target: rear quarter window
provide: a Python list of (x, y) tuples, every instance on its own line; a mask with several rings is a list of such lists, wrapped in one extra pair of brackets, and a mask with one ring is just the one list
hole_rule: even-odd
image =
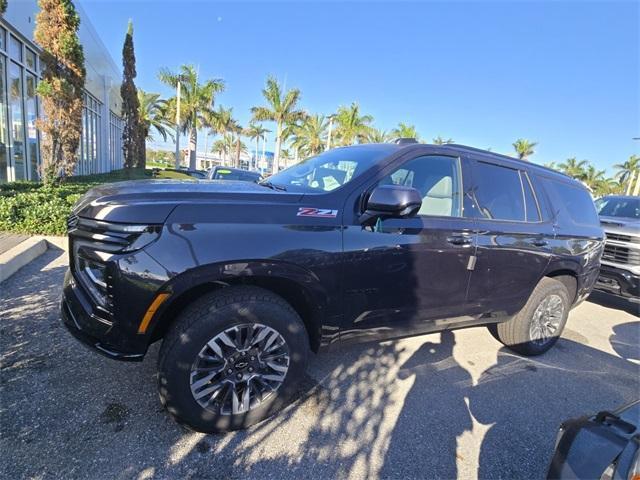
[(570, 222), (577, 225), (596, 226), (600, 225), (599, 218), (592, 197), (586, 189), (579, 186), (556, 180), (545, 177), (543, 177), (542, 181), (551, 201), (551, 210), (555, 215), (556, 211), (560, 218), (560, 222)]

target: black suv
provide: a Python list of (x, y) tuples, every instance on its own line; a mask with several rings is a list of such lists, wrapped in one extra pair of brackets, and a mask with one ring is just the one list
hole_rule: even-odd
[(604, 236), (591, 197), (582, 185), (561, 174), (529, 163), (464, 146), (437, 146), (403, 142), (399, 144), (371, 144), (335, 149), (306, 160), (259, 183), (227, 181), (143, 181), (112, 184), (93, 189), (79, 201), (69, 219), (70, 269), (65, 279), (61, 316), (69, 330), (85, 343), (111, 358), (140, 361), (151, 343), (163, 339), (158, 361), (160, 398), (176, 419), (198, 430), (209, 432), (244, 428), (280, 410), (294, 394), (305, 369), (309, 350), (318, 351), (340, 344), (400, 337), (485, 324), (498, 340), (523, 355), (538, 355), (549, 349), (560, 336), (570, 309), (589, 294), (598, 276)]

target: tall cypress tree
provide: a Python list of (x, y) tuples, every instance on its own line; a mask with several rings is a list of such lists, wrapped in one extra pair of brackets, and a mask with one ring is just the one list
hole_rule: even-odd
[(84, 86), (86, 74), (83, 49), (77, 35), (80, 19), (71, 0), (39, 0), (40, 10), (36, 19), (35, 40), (41, 47), (42, 78), (38, 85), (37, 91), (40, 96), (44, 116), (36, 122), (42, 134), (41, 145), (41, 156), (42, 160), (41, 177), (47, 184), (56, 181), (60, 175), (72, 175), (78, 159), (78, 152), (82, 131), (82, 117)]
[(133, 24), (129, 20), (128, 29), (125, 38), (122, 52), (123, 56), (123, 81), (121, 86), (122, 108), (122, 117), (124, 121), (124, 127), (122, 136), (123, 140), (124, 162), (126, 168), (139, 167), (144, 168), (145, 164), (144, 157), (144, 139), (142, 138), (142, 126), (140, 121), (139, 112), (140, 105), (134, 80), (136, 75), (135, 57), (133, 39)]

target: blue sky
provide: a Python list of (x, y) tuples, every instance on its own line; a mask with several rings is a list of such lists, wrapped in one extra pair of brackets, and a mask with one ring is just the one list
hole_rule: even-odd
[(631, 139), (640, 136), (640, 2), (551, 1), (449, 2), (223, 2), (79, 0), (116, 62), (120, 63), (123, 37), (129, 17), (134, 21), (139, 88), (168, 95), (172, 93), (156, 79), (159, 67), (175, 68), (184, 63), (198, 64), (202, 78), (224, 78), (227, 88), (216, 101), (234, 109), (235, 116), (245, 125), (250, 119), (249, 107), (262, 104), (261, 89), (268, 73), (302, 90), (302, 106), (310, 112), (331, 113), (339, 106), (358, 101), (363, 112), (374, 116), (376, 127), (390, 130), (400, 121), (415, 124), (423, 138), (450, 137), (458, 142), (505, 153), (512, 151), (511, 143), (520, 136), (540, 143), (532, 159), (538, 162), (561, 161), (571, 156), (593, 161), (599, 168), (609, 168), (640, 151), (640, 142)]

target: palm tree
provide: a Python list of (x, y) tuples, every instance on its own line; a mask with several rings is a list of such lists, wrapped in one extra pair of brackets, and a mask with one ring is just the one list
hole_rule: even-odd
[(587, 169), (584, 171), (584, 175), (581, 180), (591, 188), (595, 192), (605, 184), (606, 180), (605, 174), (605, 170), (598, 170), (592, 165), (588, 165)]
[(255, 159), (256, 165), (253, 166), (257, 168), (257, 162), (259, 155), (259, 150), (260, 140), (265, 140), (265, 134), (271, 132), (261, 124), (257, 124), (253, 122), (251, 122), (246, 130), (246, 134), (250, 139), (255, 140)]
[(433, 139), (433, 144), (438, 145), (452, 144), (456, 142), (452, 139), (451, 138), (445, 139), (443, 137), (439, 136), (434, 138)]
[(316, 155), (320, 153), (325, 149), (328, 123), (324, 115), (315, 114), (309, 116), (301, 122), (292, 126), (292, 147), (304, 157), (308, 157)]
[(631, 179), (634, 172), (636, 177), (640, 176), (640, 156), (634, 154), (630, 156), (628, 160), (623, 163), (614, 165), (613, 168), (619, 171), (615, 172), (614, 178), (618, 180), (621, 184), (625, 184)]
[(335, 120), (337, 124), (336, 133), (338, 140), (341, 145), (350, 145), (356, 143), (363, 143), (366, 139), (370, 126), (374, 118), (370, 115), (360, 115), (359, 105), (354, 101), (349, 107), (340, 106), (336, 114)]
[[(208, 115), (212, 111), (216, 94), (224, 90), (224, 82), (219, 79), (209, 80), (199, 84), (198, 73), (195, 67), (191, 65), (182, 65), (177, 73), (164, 68), (159, 72), (159, 80), (175, 89), (180, 83), (180, 116), (181, 124), (177, 126), (179, 131), (189, 135), (189, 168), (196, 169), (197, 130), (206, 126)], [(177, 102), (175, 98), (168, 103), (175, 114), (177, 108)]]
[(146, 92), (142, 89), (138, 89), (137, 94), (139, 102), (139, 116), (143, 131), (143, 135), (146, 140), (152, 140), (153, 136), (151, 132), (152, 127), (166, 142), (168, 136), (173, 136), (169, 130), (172, 125), (171, 121), (167, 118), (167, 102), (161, 99), (159, 94)]
[(419, 135), (414, 125), (410, 125), (400, 122), (396, 128), (391, 131), (391, 136), (395, 138), (413, 138), (419, 141)]
[(513, 146), (517, 154), (519, 159), (523, 160), (527, 160), (529, 156), (533, 155), (535, 152), (534, 148), (537, 144), (537, 142), (531, 142), (528, 140), (520, 138), (516, 140), (513, 144)]
[(583, 180), (585, 176), (585, 169), (588, 164), (587, 160), (576, 161), (578, 160), (574, 157), (570, 157), (564, 162), (558, 164), (557, 168), (565, 174), (577, 179)]
[(386, 131), (374, 128), (370, 128), (366, 135), (366, 143), (384, 143), (389, 142), (393, 137), (388, 133)]
[(213, 144), (211, 149), (212, 153), (220, 155), (220, 156), (225, 164), (227, 156), (230, 152), (228, 148), (228, 145), (223, 136), (223, 138), (216, 140)]
[(274, 158), (274, 172), (279, 171), (279, 162), (282, 140), (282, 134), (283, 130), (287, 124), (295, 122), (305, 117), (305, 113), (297, 107), (300, 100), (301, 94), (300, 89), (292, 89), (285, 92), (274, 77), (268, 77), (265, 87), (262, 92), (268, 106), (258, 106), (251, 109), (253, 115), (253, 119), (259, 121), (272, 121), (276, 123), (276, 142)]

